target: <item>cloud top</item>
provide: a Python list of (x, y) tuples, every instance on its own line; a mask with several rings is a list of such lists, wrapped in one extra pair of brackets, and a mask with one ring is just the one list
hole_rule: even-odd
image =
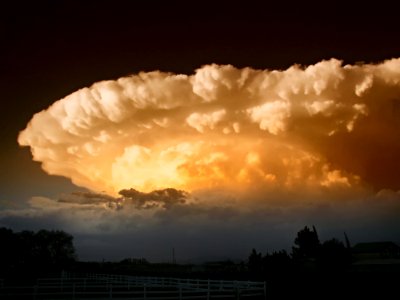
[(259, 187), (274, 189), (323, 188), (332, 189), (368, 185), (376, 189), (400, 189), (400, 183), (395, 177), (400, 167), (400, 59), (393, 59), (377, 64), (342, 65), (342, 61), (331, 59), (306, 67), (295, 65), (285, 70), (257, 70), (250, 68), (238, 69), (230, 65), (205, 65), (191, 75), (165, 73), (158, 71), (138, 74), (113, 80), (99, 82), (68, 95), (35, 115), (18, 137), (19, 145), (30, 146), (34, 160), (39, 161), (46, 172), (70, 178), (74, 183), (97, 192), (103, 191), (115, 197), (121, 189), (128, 193), (130, 188), (147, 192), (168, 188), (192, 191), (200, 189), (225, 188), (236, 190)]

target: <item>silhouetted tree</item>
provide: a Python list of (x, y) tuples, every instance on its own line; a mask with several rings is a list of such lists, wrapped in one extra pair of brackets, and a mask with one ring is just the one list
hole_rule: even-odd
[(19, 261), (19, 265), (29, 268), (38, 263), (38, 258), (36, 254), (36, 247), (37, 249), (36, 242), (35, 233), (32, 231), (21, 231), (23, 232), (17, 233), (15, 235), (18, 241), (17, 250)]
[(275, 251), (271, 254), (266, 254), (263, 259), (264, 263), (263, 263), (265, 271), (268, 273), (274, 273), (272, 274), (288, 272), (287, 271), (291, 264), (291, 259), (289, 255), (286, 251), (287, 250), (283, 250), (279, 251)]
[(335, 238), (333, 238), (324, 242), (321, 247), (318, 259), (318, 261), (321, 267), (330, 269), (330, 270), (334, 269), (337, 270), (342, 269), (351, 263), (351, 254), (350, 250), (345, 247), (343, 243)]
[(17, 273), (21, 270), (28, 272), (59, 270), (67, 266), (76, 259), (75, 249), (73, 243), (73, 237), (69, 234), (62, 231), (55, 231), (41, 230), (36, 233), (29, 231), (23, 231), (15, 234), (11, 229), (0, 228), (0, 270), (3, 274), (12, 273)]
[(306, 225), (303, 229), (298, 232), (294, 242), (296, 246), (292, 248), (292, 254), (293, 258), (298, 259), (303, 259), (316, 258), (320, 247), (320, 243), (317, 232), (314, 226), (312, 231)]
[(35, 255), (38, 259), (44, 263), (46, 263), (50, 266), (64, 266), (71, 262), (75, 260), (76, 256), (75, 251), (73, 244), (73, 237), (69, 234), (62, 231), (55, 231), (41, 230), (35, 234), (35, 242), (34, 247)]
[(249, 270), (253, 272), (257, 272), (261, 271), (262, 267), (263, 260), (262, 258), (262, 254), (257, 252), (256, 249), (253, 248), (251, 253), (248, 259), (248, 264)]
[(12, 230), (5, 228), (0, 228), (0, 271), (7, 272), (14, 268), (18, 256), (16, 250), (17, 241), (16, 236)]

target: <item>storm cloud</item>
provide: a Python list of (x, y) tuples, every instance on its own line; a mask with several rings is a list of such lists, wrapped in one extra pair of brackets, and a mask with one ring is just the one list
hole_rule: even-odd
[(382, 189), (398, 189), (400, 184), (395, 175), (400, 167), (400, 59), (392, 59), (376, 64), (343, 65), (339, 60), (331, 59), (306, 67), (295, 65), (285, 70), (257, 70), (250, 68), (238, 69), (230, 65), (205, 65), (191, 75), (166, 73), (158, 71), (141, 73), (119, 79), (99, 82), (65, 97), (34, 116), (17, 140), (21, 146), (30, 146), (34, 160), (39, 161), (46, 172), (70, 178), (74, 183), (97, 192), (103, 191), (115, 197), (120, 190), (131, 188), (146, 192), (158, 189), (172, 188), (190, 191), (220, 188), (237, 190), (252, 189), (256, 186), (287, 190), (306, 186), (310, 188), (350, 188), (361, 185), (366, 185), (378, 191)]
[(20, 146), (30, 146), (34, 160), (41, 162), (44, 170), (50, 174), (65, 176), (90, 191), (62, 195), (57, 199), (34, 197), (22, 208), (11, 207), (10, 200), (0, 214), (0, 224), (52, 224), (76, 234), (80, 253), (95, 253), (106, 258), (109, 248), (118, 259), (128, 254), (159, 259), (174, 246), (183, 259), (192, 259), (197, 256), (224, 256), (229, 248), (231, 257), (244, 257), (253, 246), (263, 251), (290, 247), (296, 232), (307, 224), (315, 224), (324, 238), (339, 237), (345, 230), (353, 241), (396, 240), (400, 232), (398, 213), (400, 206), (398, 171), (400, 164), (400, 58), (373, 64), (344, 65), (338, 59), (330, 59), (308, 66), (295, 65), (285, 70), (260, 70), (215, 64), (203, 66), (190, 75), (166, 73), (158, 71), (141, 73), (119, 79), (99, 82), (65, 97), (34, 116), (18, 139)]

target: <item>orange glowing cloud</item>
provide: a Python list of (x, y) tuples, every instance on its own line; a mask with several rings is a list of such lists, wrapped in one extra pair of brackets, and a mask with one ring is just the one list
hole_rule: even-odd
[(379, 64), (343, 65), (340, 60), (332, 59), (306, 67), (295, 65), (286, 70), (257, 70), (249, 68), (238, 69), (230, 65), (207, 65), (199, 69), (192, 75), (173, 74), (156, 71), (93, 84), (57, 101), (47, 109), (36, 114), (17, 139), (21, 146), (30, 146), (34, 160), (39, 161), (46, 172), (70, 178), (75, 184), (97, 191), (104, 191), (115, 196), (120, 190), (132, 188), (147, 191), (171, 187), (190, 191), (213, 188), (244, 190), (258, 186), (276, 189), (351, 187), (366, 184), (378, 189), (386, 188), (399, 189), (400, 183), (395, 177), (400, 167), (400, 59), (392, 59)]

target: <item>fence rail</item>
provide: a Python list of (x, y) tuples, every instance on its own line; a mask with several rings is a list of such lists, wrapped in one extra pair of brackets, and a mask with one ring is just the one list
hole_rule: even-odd
[(238, 281), (212, 280), (189, 279), (158, 277), (144, 277), (106, 274), (87, 274), (83, 276), (76, 277), (72, 274), (65, 274), (58, 278), (44, 278), (38, 279), (35, 286), (21, 286), (17, 287), (4, 285), (0, 286), (0, 299), (44, 299), (48, 300), (53, 299), (124, 299), (147, 300), (160, 300), (177, 299), (181, 300), (200, 299), (208, 300), (213, 299), (266, 299), (266, 287), (264, 282)]

